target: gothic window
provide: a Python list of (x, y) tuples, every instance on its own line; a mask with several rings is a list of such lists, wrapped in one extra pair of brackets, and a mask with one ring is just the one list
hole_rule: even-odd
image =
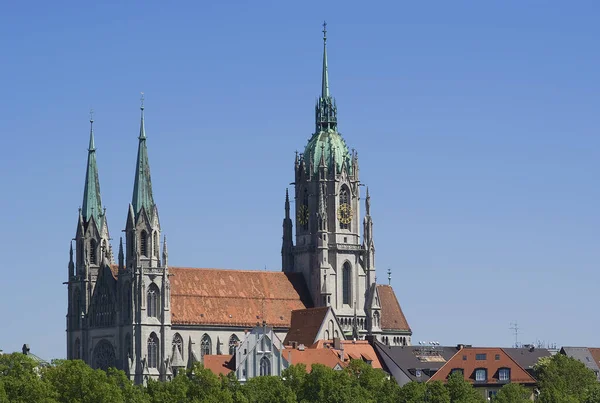
[(93, 240), (90, 240), (90, 249), (89, 254), (90, 264), (97, 264), (97, 243), (95, 239), (91, 239)]
[(325, 340), (330, 340), (330, 335), (329, 330), (325, 330)]
[(380, 327), (380, 315), (378, 311), (375, 311), (373, 315), (373, 323), (374, 327)]
[(148, 244), (148, 240), (147, 231), (143, 230), (140, 235), (140, 252), (142, 256), (148, 256), (148, 247), (147, 242)]
[(92, 365), (94, 369), (99, 369), (106, 370), (111, 367), (115, 367), (115, 352), (113, 347), (111, 343), (103, 339), (96, 345), (93, 352), (93, 356)]
[(77, 244), (77, 257), (78, 265), (84, 264), (83, 263), (84, 257), (83, 250), (84, 252), (83, 241), (79, 241)]
[(172, 351), (174, 356), (176, 350), (178, 351), (182, 358), (183, 358), (183, 340), (180, 334), (176, 333), (173, 338), (172, 345)]
[(96, 286), (96, 289), (93, 303), (90, 309), (90, 315), (91, 325), (97, 327), (109, 327), (114, 325), (115, 318), (114, 303), (110, 290), (106, 283), (101, 283)]
[(309, 203), (308, 196), (308, 189), (304, 187), (303, 198), (303, 202), (300, 208), (302, 209), (301, 213), (303, 221), (301, 223), (304, 231), (307, 231), (309, 227), (309, 212), (308, 207)]
[[(349, 205), (349, 199), (348, 190), (346, 186), (343, 186), (340, 191), (339, 198), (339, 205), (341, 206), (344, 204)], [(349, 229), (349, 222), (345, 222), (345, 223), (340, 221), (340, 229)]]
[(81, 356), (80, 352), (81, 348), (81, 344), (79, 338), (77, 338), (74, 344), (73, 359), (81, 359)]
[(132, 357), (132, 348), (131, 335), (127, 334), (125, 338), (125, 351), (124, 364), (125, 362), (124, 368), (128, 368), (129, 366), (129, 358)]
[(212, 345), (210, 336), (208, 334), (204, 334), (201, 340), (201, 357), (204, 357), (204, 355), (210, 355), (212, 351)]
[(153, 255), (157, 257), (159, 256), (158, 250), (159, 248), (158, 232), (156, 231), (154, 231), (153, 236)]
[(160, 306), (160, 292), (156, 284), (152, 283), (148, 288), (147, 297), (147, 313), (148, 317), (153, 317), (158, 318), (158, 313)]
[(343, 291), (342, 289), (343, 304), (350, 304), (351, 296), (351, 268), (349, 263), (345, 262), (343, 266), (342, 273), (342, 281)]
[(79, 289), (75, 289), (73, 293), (72, 300), (72, 312), (73, 328), (77, 330), (80, 326), (81, 314), (81, 294)]
[(236, 349), (239, 343), (239, 338), (234, 334), (232, 334), (229, 340), (229, 355), (235, 355)]
[(260, 360), (260, 376), (270, 376), (271, 374), (271, 364), (267, 356), (263, 356)]
[(158, 368), (158, 360), (159, 342), (158, 338), (153, 331), (148, 339), (147, 343), (148, 349), (148, 368)]
[(124, 318), (123, 316), (124, 321), (128, 321), (131, 319), (132, 311), (132, 296), (131, 285), (128, 281), (124, 286), (123, 299), (123, 304), (122, 304), (124, 311)]

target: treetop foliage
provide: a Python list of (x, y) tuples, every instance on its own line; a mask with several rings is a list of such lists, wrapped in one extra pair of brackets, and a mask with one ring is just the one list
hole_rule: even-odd
[[(57, 360), (47, 367), (38, 367), (36, 362), (21, 353), (0, 355), (0, 402), (85, 403), (115, 402), (120, 403), (265, 403), (273, 402), (294, 403), (322, 402), (327, 403), (359, 402), (374, 403), (402, 402), (411, 403), (478, 403), (487, 401), (481, 392), (459, 374), (452, 374), (445, 384), (439, 381), (424, 383), (411, 382), (401, 387), (382, 370), (374, 368), (360, 360), (354, 360), (343, 370), (337, 371), (320, 364), (313, 365), (309, 373), (303, 363), (286, 368), (281, 377), (273, 376), (255, 377), (241, 385), (233, 373), (218, 376), (200, 364), (180, 374), (169, 382), (148, 381), (146, 386), (134, 385), (122, 371), (111, 369), (107, 371), (95, 370), (79, 360)], [(558, 354), (550, 358), (542, 360), (534, 369), (539, 380), (540, 402), (567, 403), (571, 402), (600, 403), (600, 387), (595, 374), (575, 359)], [(531, 401), (532, 390), (517, 384), (506, 384), (492, 401), (499, 403), (523, 403)]]

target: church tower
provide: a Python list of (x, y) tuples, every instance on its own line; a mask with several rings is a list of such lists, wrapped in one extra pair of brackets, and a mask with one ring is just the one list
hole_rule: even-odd
[(142, 97), (140, 130), (138, 138), (138, 148), (132, 201), (129, 206), (125, 230), (126, 240), (126, 252), (120, 242), (118, 286), (125, 300), (122, 306), (122, 359), (128, 363), (126, 370), (132, 375), (136, 375), (135, 383), (141, 383), (150, 378), (167, 380), (171, 375), (166, 346), (170, 346), (170, 285), (168, 277), (166, 242), (164, 246), (163, 260), (160, 259), (160, 234), (161, 230), (158, 212), (153, 196), (145, 128), (143, 99)]
[[(82, 207), (79, 209), (79, 213), (75, 238), (75, 257), (73, 251), (73, 242), (70, 247), (70, 258), (68, 268), (68, 283), (67, 346), (67, 358), (89, 360), (88, 332), (96, 323), (98, 316), (93, 314), (95, 310), (92, 301), (95, 293), (97, 293), (96, 286), (101, 270), (111, 263), (113, 259), (105, 208), (102, 207), (93, 126), (94, 119), (91, 113), (89, 141)], [(111, 313), (102, 314), (102, 320), (111, 320)], [(107, 297), (114, 297), (114, 294)]]
[[(367, 303), (372, 299), (368, 294), (376, 291), (375, 283), (374, 250), (372, 238), (372, 224), (369, 217), (364, 226), (369, 229), (368, 237), (361, 245), (360, 228), (360, 191), (358, 155), (355, 151), (350, 152), (346, 143), (338, 130), (337, 104), (330, 93), (328, 72), (326, 23), (322, 33), (324, 43), (321, 92), (315, 108), (315, 131), (301, 154), (296, 156), (294, 165), (295, 175), (295, 246), (291, 238), (292, 228), (287, 197), (282, 252), (283, 271), (303, 273), (315, 306), (331, 306), (347, 334), (365, 335), (371, 322), (367, 318)], [(369, 252), (364, 246), (370, 245)]]

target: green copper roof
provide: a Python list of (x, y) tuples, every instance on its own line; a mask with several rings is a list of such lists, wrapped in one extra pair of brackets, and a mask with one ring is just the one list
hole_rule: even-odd
[(90, 122), (90, 135), (86, 173), (82, 209), (82, 214), (85, 221), (87, 222), (93, 217), (99, 230), (102, 226), (103, 213), (100, 193), (100, 189), (97, 165), (95, 152), (95, 148), (93, 128), (93, 120), (91, 117)]
[(352, 174), (352, 170), (351, 157), (347, 146), (343, 138), (337, 131), (331, 130), (327, 130), (314, 134), (305, 148), (304, 159), (308, 170), (312, 162), (313, 174), (318, 171), (321, 161), (322, 156), (325, 164), (330, 172), (333, 168), (333, 163), (335, 160), (335, 166), (337, 174), (341, 172), (342, 164), (345, 162), (348, 174)]
[(340, 134), (337, 131), (337, 106), (334, 99), (330, 94), (329, 89), (327, 56), (326, 39), (326, 23), (323, 23), (323, 37), (324, 45), (323, 60), (322, 83), (322, 91), (315, 108), (316, 126), (315, 132), (309, 141), (305, 149), (303, 157), (308, 170), (312, 162), (313, 173), (317, 172), (320, 165), (323, 161), (329, 170), (333, 169), (333, 163), (335, 160), (336, 170), (337, 173), (341, 172), (342, 165), (345, 161), (348, 173), (352, 174), (352, 170), (351, 157), (348, 148)]
[(141, 120), (138, 149), (134, 187), (133, 192), (132, 203), (136, 217), (139, 215), (142, 207), (144, 207), (147, 213), (151, 218), (154, 208), (154, 202), (152, 192), (151, 176), (146, 143), (146, 139), (144, 121), (144, 107), (142, 103), (141, 110)]

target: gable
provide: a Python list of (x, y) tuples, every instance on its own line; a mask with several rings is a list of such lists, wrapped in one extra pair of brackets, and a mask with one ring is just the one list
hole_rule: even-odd
[(290, 328), (283, 343), (285, 344), (289, 344), (293, 342), (307, 346), (311, 346), (315, 341), (319, 339), (319, 333), (326, 319), (328, 311), (330, 311), (330, 307), (319, 307), (292, 311)]
[(291, 323), (291, 314), (293, 310), (304, 309), (312, 306), (311, 298), (301, 273), (290, 273), (266, 271), (248, 271), (216, 269), (184, 268), (170, 267), (171, 281), (171, 315), (172, 324), (195, 324), (252, 327), (264, 320), (270, 326), (288, 328)]

